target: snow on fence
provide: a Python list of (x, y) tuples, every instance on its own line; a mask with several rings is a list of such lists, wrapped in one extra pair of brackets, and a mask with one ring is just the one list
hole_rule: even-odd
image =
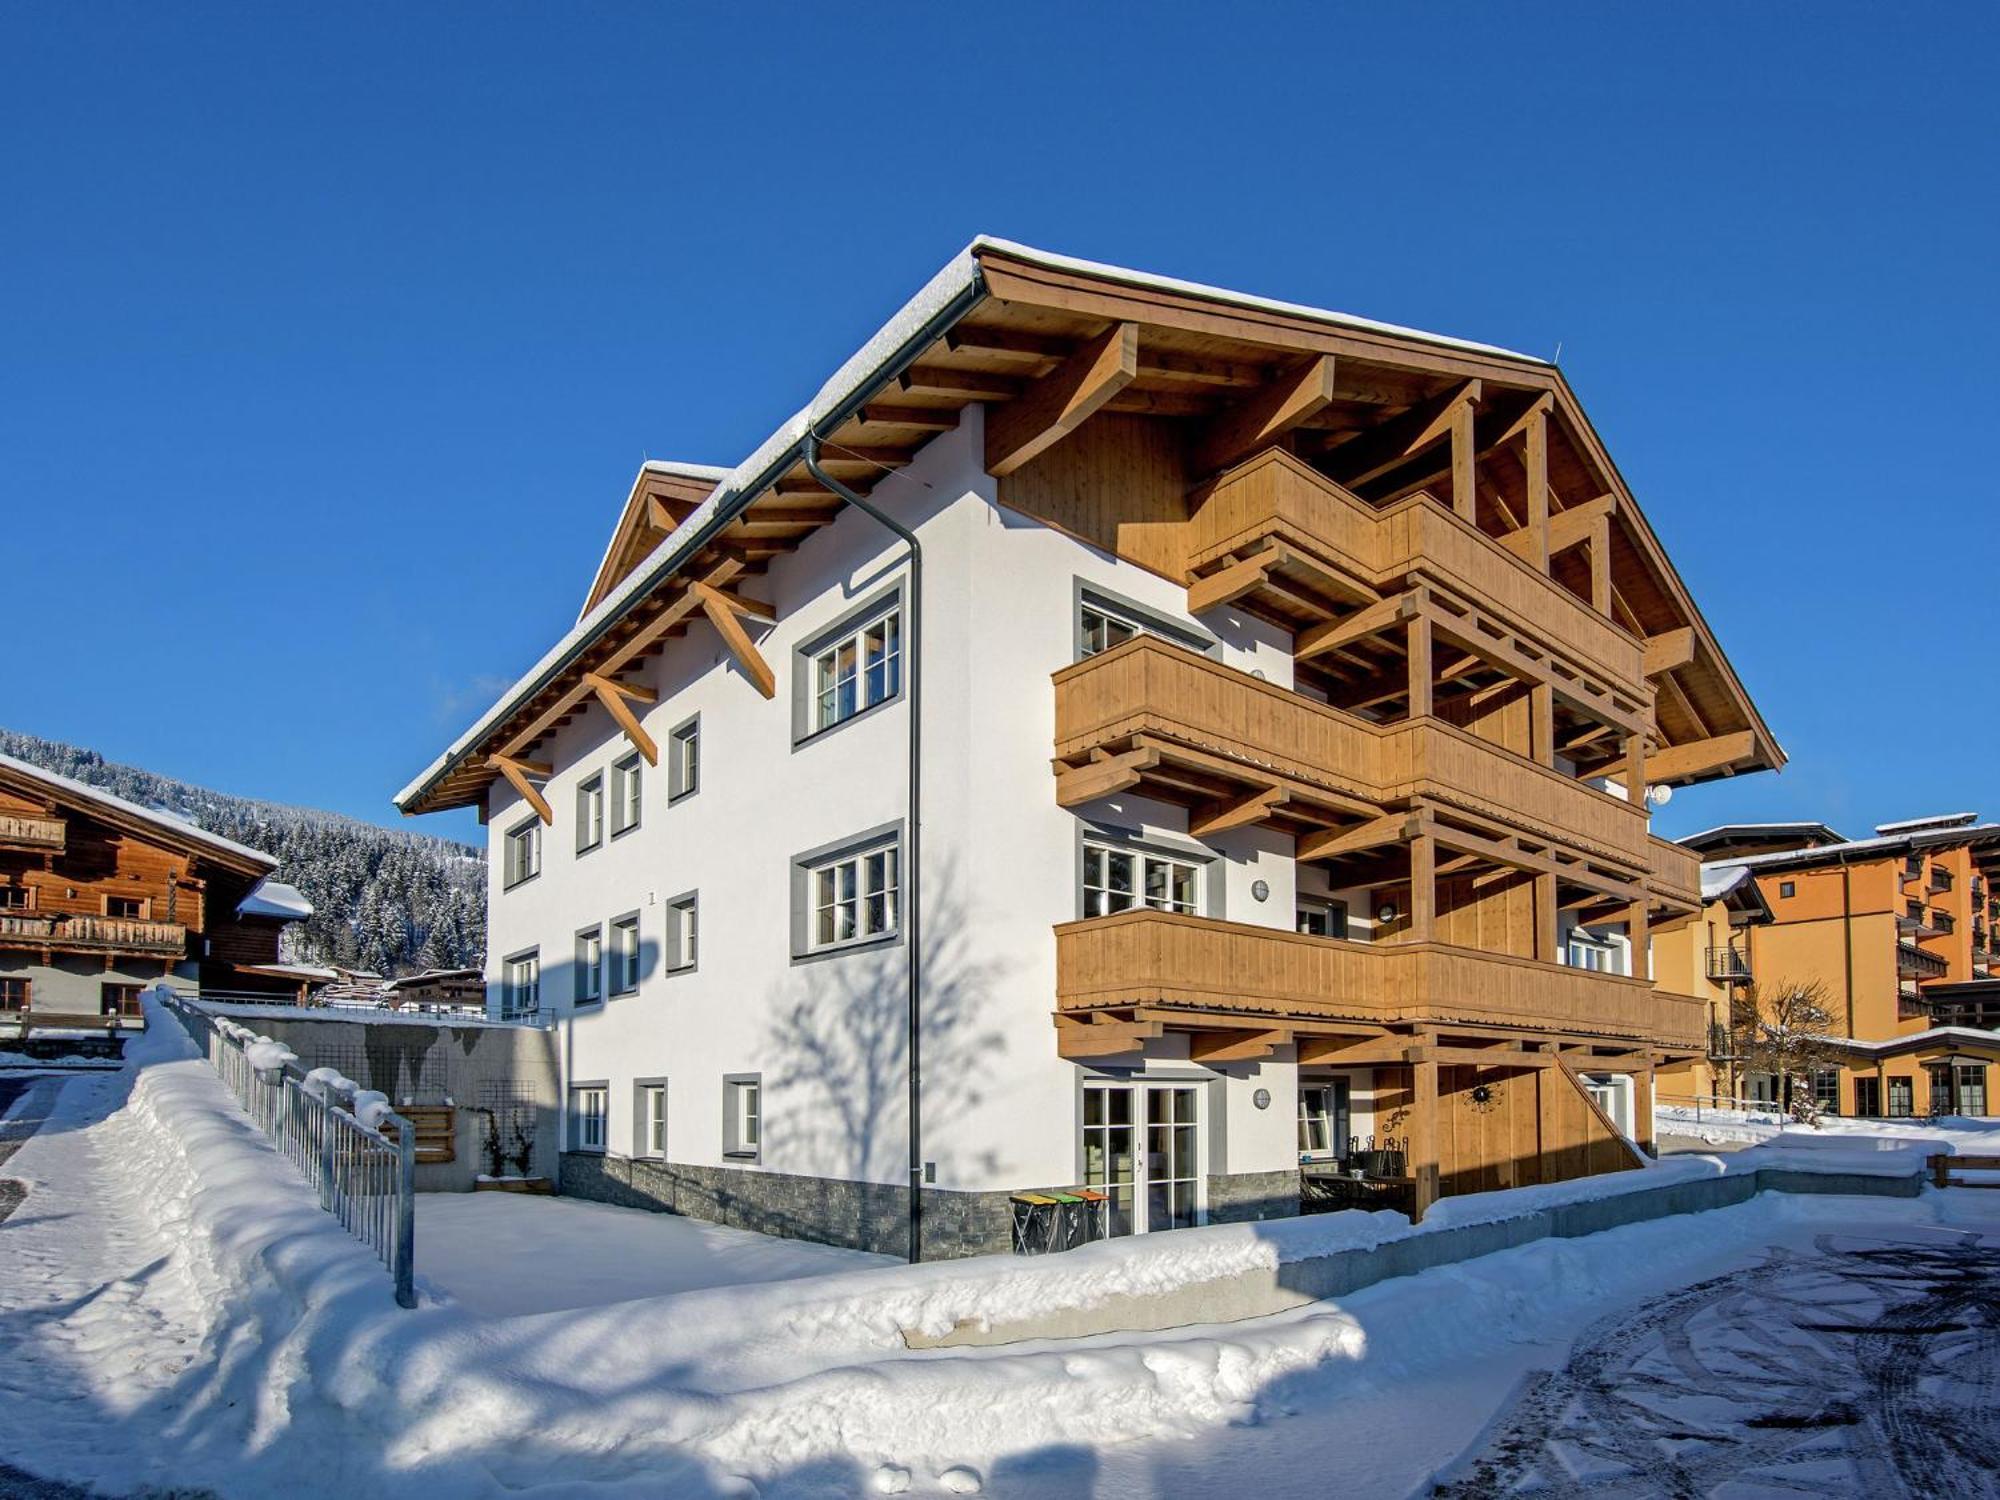
[(414, 1308), (414, 1128), (379, 1092), (365, 1090), (330, 1067), (302, 1071), (292, 1050), (225, 1017), (214, 1016), (163, 989), (154, 993), (177, 1017), (252, 1120), (300, 1174), (317, 1189), (321, 1206), (378, 1255), (393, 1275), (397, 1304)]

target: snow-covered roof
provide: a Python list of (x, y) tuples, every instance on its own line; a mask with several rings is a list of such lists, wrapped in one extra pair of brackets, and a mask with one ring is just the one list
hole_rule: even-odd
[(0, 768), (44, 785), (57, 800), (72, 802), (87, 810), (96, 809), (108, 814), (142, 823), (170, 837), (177, 845), (192, 844), (270, 869), (276, 868), (277, 860), (270, 854), (207, 831), (183, 815), (134, 803), (98, 788), (0, 752)]
[(1976, 822), (1977, 814), (1973, 812), (1963, 812), (1877, 824), (1874, 831), (1879, 835), (1888, 836), (1925, 830), (1964, 827)]
[(1735, 866), (1756, 869), (1783, 867), (1788, 864), (1803, 866), (1851, 857), (1886, 854), (1904, 850), (1977, 841), (1987, 843), (2000, 842), (2000, 824), (1988, 823), (1941, 829), (1922, 828), (1916, 831), (1795, 850), (1789, 850), (1715, 861), (1714, 868)]
[(236, 907), (238, 915), (286, 920), (303, 920), (313, 916), (314, 906), (295, 886), (267, 878), (250, 891)]
[[(1251, 309), (1270, 311), (1338, 326), (1416, 339), (1444, 347), (1513, 359), (1548, 368), (1551, 362), (1502, 348), (1301, 304), (1291, 303), (1044, 251), (995, 237), (979, 236), (961, 250), (835, 371), (811, 400), (730, 471), (716, 471), (717, 487), (649, 556), (567, 631), (549, 651), (393, 799), (403, 810), (479, 743), (631, 605), (705, 546), (711, 527), (733, 506), (744, 503), (793, 464), (810, 431), (841, 407), (958, 301), (968, 305), (981, 293), (979, 258), (983, 253), (1001, 254), (1049, 269), (1068, 271)], [(707, 468), (675, 466), (697, 470), (696, 477), (710, 477)]]
[(1701, 896), (1704, 902), (1719, 900), (1744, 882), (1753, 878), (1752, 872), (1740, 865), (1702, 865), (1700, 873)]
[(647, 459), (642, 466), (645, 471), (686, 478), (719, 481), (728, 476), (731, 471), (727, 466), (706, 465), (675, 461)]
[(1693, 849), (1703, 843), (1729, 837), (1786, 836), (1824, 836), (1837, 843), (1843, 837), (1826, 823), (1814, 821), (1784, 821), (1780, 822), (1739, 822), (1719, 825), (1683, 836), (1674, 842)]
[(275, 977), (314, 981), (333, 981), (340, 977), (339, 971), (329, 967), (278, 961), (267, 963), (236, 965), (242, 971)]
[(1872, 1054), (1890, 1053), (1923, 1046), (1936, 1042), (1958, 1042), (1990, 1048), (2000, 1048), (2000, 1031), (1954, 1026), (1941, 1026), (1900, 1037), (1877, 1041), (1838, 1039), (1837, 1044), (1842, 1050)]

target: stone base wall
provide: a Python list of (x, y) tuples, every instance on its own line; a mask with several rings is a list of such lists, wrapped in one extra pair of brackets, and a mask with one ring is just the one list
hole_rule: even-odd
[[(734, 1227), (895, 1256), (908, 1253), (908, 1191), (902, 1186), (568, 1151), (561, 1156), (560, 1191), (568, 1195), (625, 1206), (676, 1213)], [(928, 1189), (924, 1190), (924, 1259), (946, 1259), (1012, 1252), (1010, 1194)], [(1248, 1222), (1296, 1215), (1299, 1199), (1296, 1171), (1208, 1176), (1209, 1222)]]
[[(908, 1250), (908, 1196), (906, 1187), (738, 1168), (726, 1168), (566, 1151), (561, 1157), (560, 1190), (563, 1194), (650, 1210), (672, 1212), (738, 1228), (900, 1257)], [(1008, 1193), (925, 1189), (923, 1202), (925, 1259), (944, 1259), (1008, 1252), (1012, 1246)]]
[(1300, 1175), (1296, 1169), (1268, 1172), (1232, 1174), (1211, 1174), (1206, 1178), (1207, 1218), (1210, 1223), (1256, 1222), (1270, 1219), (1293, 1217), (1300, 1212)]

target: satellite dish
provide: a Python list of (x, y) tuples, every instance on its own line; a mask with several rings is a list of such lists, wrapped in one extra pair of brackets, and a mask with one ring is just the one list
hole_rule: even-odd
[(1653, 784), (1646, 789), (1646, 799), (1653, 807), (1664, 807), (1671, 801), (1673, 794), (1673, 788), (1666, 784)]

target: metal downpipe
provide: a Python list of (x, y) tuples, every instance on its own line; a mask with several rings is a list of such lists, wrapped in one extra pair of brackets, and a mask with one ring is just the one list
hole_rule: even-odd
[(909, 1263), (922, 1261), (923, 1180), (924, 1176), (921, 1084), (920, 819), (921, 802), (922, 702), (921, 643), (923, 558), (921, 544), (913, 531), (821, 469), (819, 458), (822, 440), (816, 430), (809, 430), (804, 440), (803, 459), (808, 472), (824, 487), (895, 535), (909, 550), (910, 600), (905, 671), (909, 718), (907, 835), (903, 876), (907, 990), (908, 1122), (909, 1178), (908, 1197)]

